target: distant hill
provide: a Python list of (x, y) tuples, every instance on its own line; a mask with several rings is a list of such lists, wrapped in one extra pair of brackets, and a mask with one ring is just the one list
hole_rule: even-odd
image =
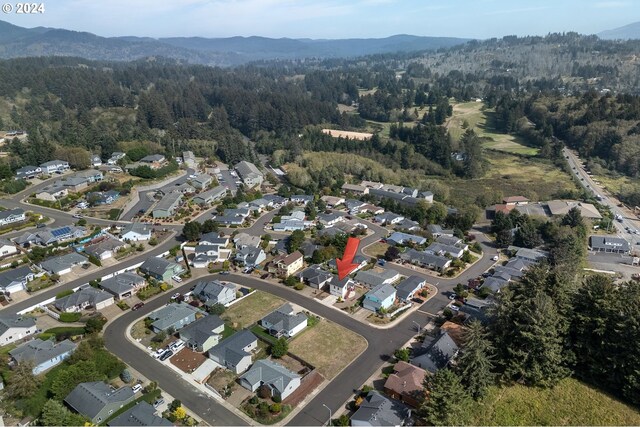
[(32, 28), (23, 28), (0, 20), (0, 58), (39, 56), (75, 56), (95, 60), (120, 60), (125, 61), (154, 56), (160, 56), (193, 63), (225, 66), (236, 65), (256, 60), (310, 58), (308, 57), (326, 58), (349, 57), (374, 54), (428, 50), (451, 47), (465, 43), (468, 39), (440, 37), (425, 37), (405, 35), (399, 35), (378, 39), (348, 39), (326, 40), (253, 37), (208, 38), (194, 37), (155, 38), (126, 36), (118, 37), (101, 37), (90, 33), (42, 27)]
[(640, 39), (640, 22), (636, 22), (611, 30), (607, 30), (597, 34), (601, 39), (607, 40), (624, 39), (622, 40), (636, 39)]

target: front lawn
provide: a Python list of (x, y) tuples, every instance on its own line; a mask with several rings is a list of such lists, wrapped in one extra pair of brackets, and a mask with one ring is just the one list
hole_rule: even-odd
[(575, 379), (568, 378), (562, 381), (553, 389), (534, 388), (517, 385), (505, 387), (491, 387), (487, 396), (467, 412), (467, 419), (459, 422), (464, 425), (640, 425), (640, 412), (614, 398)]

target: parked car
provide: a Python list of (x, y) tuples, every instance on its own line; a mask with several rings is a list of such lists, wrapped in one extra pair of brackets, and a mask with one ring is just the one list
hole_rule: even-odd
[(159, 398), (153, 403), (153, 407), (156, 408), (157, 408), (161, 405), (164, 404), (164, 400), (163, 398)]
[(182, 278), (181, 278), (178, 276), (172, 276), (172, 279), (177, 282), (180, 283), (182, 282)]
[(220, 274), (223, 275), (229, 275), (230, 273), (231, 272), (224, 270), (226, 271), (221, 271)]
[(144, 306), (144, 302), (140, 302), (140, 303), (135, 304), (132, 308), (133, 311), (137, 310), (143, 307)]
[(461, 309), (457, 306), (458, 305), (452, 304), (448, 307), (452, 310), (456, 312), (457, 312)]
[(176, 353), (182, 349), (185, 345), (185, 342), (181, 340), (177, 340), (170, 345), (170, 350)]
[(178, 293), (174, 293), (171, 297), (171, 299), (178, 299), (182, 296), (181, 293), (177, 292)]
[(164, 352), (159, 358), (160, 361), (164, 361), (173, 355), (175, 353), (171, 350), (168, 350)]
[(140, 392), (142, 389), (143, 388), (141, 384), (135, 384), (132, 388), (132, 390), (134, 394)]
[(83, 218), (83, 216), (79, 214), (73, 214), (73, 217), (79, 219)]
[(457, 294), (453, 292), (449, 294), (448, 298), (451, 300), (455, 300), (457, 296)]
[(493, 261), (497, 261), (499, 260), (499, 256), (497, 255), (493, 257), (492, 258)]
[(384, 259), (380, 259), (379, 261), (378, 259), (378, 265), (383, 266), (387, 263), (386, 262)]

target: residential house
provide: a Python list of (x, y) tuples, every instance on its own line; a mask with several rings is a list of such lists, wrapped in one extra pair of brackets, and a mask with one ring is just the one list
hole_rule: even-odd
[(193, 291), (193, 296), (197, 298), (207, 306), (211, 306), (217, 304), (227, 305), (236, 299), (236, 293), (235, 286), (230, 283), (221, 282), (217, 280), (211, 281), (202, 281), (198, 282)]
[(288, 255), (279, 255), (274, 258), (269, 265), (268, 271), (282, 277), (287, 277), (293, 274), (302, 268), (304, 264), (303, 259), (304, 258), (301, 252), (296, 251)]
[(170, 193), (164, 196), (153, 209), (152, 212), (153, 218), (163, 218), (172, 217), (175, 213), (177, 209), (180, 205), (183, 199), (183, 194), (179, 192), (173, 192), (175, 193)]
[(7, 345), (20, 340), (37, 332), (36, 322), (34, 318), (20, 315), (14, 315), (12, 316), (8, 315), (0, 317), (0, 346)]
[(254, 268), (260, 264), (266, 259), (265, 251), (258, 247), (253, 247), (247, 246), (237, 251), (234, 259), (238, 263), (247, 267)]
[(221, 255), (220, 247), (219, 245), (199, 244), (194, 248), (194, 256), (190, 264), (195, 268), (207, 268), (210, 263), (215, 263), (219, 261), (225, 255), (228, 256), (229, 252), (228, 250), (223, 250)]
[(158, 154), (154, 154), (143, 157), (141, 160), (140, 158), (140, 163), (142, 163), (148, 166), (152, 169), (158, 169), (162, 167), (166, 162), (166, 159), (164, 155)]
[(212, 183), (213, 179), (210, 175), (206, 174), (198, 174), (191, 180), (191, 184), (196, 188), (202, 190), (207, 189), (210, 185)]
[(413, 232), (421, 230), (421, 228), (418, 222), (406, 218), (397, 223), (395, 229), (398, 230), (410, 231)]
[(345, 184), (347, 183), (343, 184), (341, 188), (343, 192), (347, 193), (362, 194), (368, 194), (369, 190), (369, 188), (361, 185), (351, 184)]
[(312, 257), (315, 251), (321, 249), (320, 245), (308, 240), (305, 240), (301, 245), (299, 249), (298, 250), (303, 253), (305, 259), (308, 259)]
[(548, 252), (536, 249), (522, 248), (518, 248), (515, 257), (518, 259), (534, 263), (538, 262), (544, 259), (548, 258), (549, 254)]
[(409, 249), (399, 255), (400, 259), (411, 264), (441, 272), (447, 269), (451, 264), (451, 259), (438, 255), (412, 249)]
[(102, 381), (80, 383), (65, 397), (64, 402), (76, 412), (90, 419), (94, 424), (98, 424), (110, 417), (114, 413), (135, 399), (135, 394), (130, 386), (124, 386), (117, 389)]
[(341, 280), (340, 280), (337, 275), (333, 275), (331, 280), (329, 283), (329, 291), (331, 295), (336, 296), (343, 299), (343, 300), (347, 298), (350, 293), (355, 290), (355, 282), (347, 276)]
[(89, 286), (85, 288), (82, 288), (71, 294), (55, 300), (53, 304), (58, 311), (65, 312), (79, 312), (83, 310), (92, 309), (97, 311), (114, 304), (114, 296), (107, 292)]
[(322, 213), (317, 216), (317, 221), (326, 227), (330, 227), (344, 220), (344, 216), (339, 213), (333, 212), (331, 213)]
[[(356, 266), (350, 273), (350, 274), (355, 273), (362, 269), (363, 268), (368, 265), (368, 263), (369, 259), (367, 257), (360, 255), (355, 255), (353, 259), (352, 264), (355, 264)], [(332, 259), (327, 262), (328, 267), (332, 269), (337, 269), (337, 266), (336, 259)]]
[(176, 184), (174, 188), (169, 192), (173, 192), (178, 193), (185, 195), (192, 194), (196, 193), (196, 188), (186, 182), (180, 184)]
[(70, 273), (73, 267), (87, 262), (87, 258), (75, 252), (46, 259), (39, 264), (40, 268), (51, 274), (56, 274), (61, 276)]
[(199, 244), (206, 245), (216, 245), (222, 248), (226, 248), (229, 243), (229, 237), (221, 237), (218, 232), (212, 232), (208, 233), (204, 233), (200, 239)]
[(434, 194), (430, 191), (422, 191), (421, 193), (420, 191), (417, 197), (418, 199), (422, 199), (429, 203), (433, 203), (434, 199)]
[(424, 341), (420, 349), (416, 351), (414, 356), (411, 360), (411, 364), (422, 368), (431, 373), (433, 373), (445, 367), (457, 356), (459, 349), (451, 337), (447, 332), (443, 332), (439, 336), (435, 337), (427, 336)]
[(321, 199), (325, 202), (326, 206), (330, 207), (331, 208), (338, 206), (345, 203), (345, 199), (341, 197), (331, 196), (322, 196)]
[(435, 242), (428, 246), (425, 250), (425, 252), (443, 256), (448, 255), (454, 258), (461, 258), (464, 254), (465, 250), (457, 246), (451, 246)]
[(193, 152), (191, 151), (184, 151), (182, 156), (184, 164), (189, 168), (195, 169), (197, 165), (195, 156)]
[(263, 199), (268, 200), (271, 205), (274, 208), (278, 208), (285, 205), (287, 201), (285, 198), (276, 194), (268, 194), (263, 196)]
[(385, 211), (384, 208), (371, 204), (367, 203), (358, 208), (358, 212), (356, 213), (368, 213), (373, 215), (377, 215), (382, 213)]
[(525, 205), (529, 203), (529, 199), (523, 196), (512, 196), (506, 197), (503, 199), (503, 203), (507, 205), (516, 205), (514, 206), (521, 205)]
[(109, 235), (105, 235), (94, 241), (89, 243), (84, 246), (85, 253), (90, 256), (94, 256), (101, 260), (112, 258), (117, 251), (121, 248), (125, 247), (127, 245), (121, 241), (114, 238)]
[(0, 290), (3, 294), (8, 295), (20, 291), (24, 291), (28, 282), (34, 279), (35, 275), (28, 266), (24, 266), (14, 269), (10, 269), (0, 272)]
[(147, 285), (145, 279), (136, 274), (128, 272), (123, 272), (112, 277), (101, 281), (100, 283), (100, 287), (109, 293), (113, 295), (116, 299), (121, 300), (130, 297)]
[(235, 373), (239, 374), (248, 369), (252, 362), (252, 356), (251, 352), (257, 349), (257, 338), (249, 330), (242, 330), (223, 340), (209, 350), (208, 355), (214, 361)]
[(374, 288), (380, 285), (385, 284), (391, 284), (397, 281), (401, 277), (400, 273), (391, 269), (387, 269), (380, 272), (372, 270), (362, 271), (358, 272), (355, 277), (355, 281), (363, 284), (370, 288)]
[(54, 202), (61, 198), (66, 197), (69, 193), (68, 189), (61, 184), (58, 180), (57, 182), (42, 189), (35, 194), (36, 199), (50, 201)]
[(251, 189), (262, 184), (264, 177), (258, 168), (252, 163), (246, 161), (242, 161), (235, 165), (235, 169), (245, 186)]
[(25, 166), (20, 168), (16, 170), (16, 179), (32, 179), (42, 174), (42, 168), (37, 166), (33, 166), (29, 165), (30, 166)]
[(594, 251), (601, 252), (614, 253), (627, 254), (630, 250), (630, 245), (628, 241), (623, 238), (616, 237), (612, 236), (602, 236), (594, 235), (589, 237), (590, 243), (590, 249)]
[(187, 347), (198, 352), (205, 352), (214, 346), (218, 344), (225, 329), (225, 322), (216, 315), (207, 315), (186, 326), (180, 330), (179, 335), (180, 339), (184, 341)]
[(485, 279), (484, 284), (483, 282), (482, 287), (489, 289), (493, 293), (500, 293), (501, 289), (505, 287), (511, 282), (511, 277), (508, 273), (502, 272), (499, 273), (495, 273), (491, 276)]
[(148, 275), (160, 281), (168, 282), (173, 276), (178, 275), (184, 271), (184, 268), (178, 264), (159, 257), (149, 257), (139, 268), (140, 272), (145, 275)]
[(396, 289), (390, 284), (383, 283), (374, 287), (368, 292), (365, 295), (363, 302), (363, 308), (376, 312), (383, 309), (386, 310), (392, 306), (396, 298)]
[(228, 191), (226, 187), (222, 186), (218, 186), (214, 188), (203, 192), (193, 197), (192, 200), (195, 203), (201, 205), (209, 205), (225, 197)]
[(421, 236), (409, 234), (401, 232), (393, 232), (387, 239), (387, 243), (394, 245), (405, 245), (410, 242), (416, 245), (422, 245), (426, 244), (427, 240), (426, 238)]
[(387, 395), (394, 399), (400, 400), (409, 405), (415, 408), (419, 407), (424, 400), (425, 396), (424, 382), (426, 374), (425, 370), (404, 361), (398, 361), (393, 368), (393, 372), (388, 377), (384, 385), (384, 390)]
[(269, 334), (277, 338), (284, 337), (290, 338), (292, 337), (304, 329), (307, 325), (307, 317), (303, 312), (295, 313), (293, 308), (288, 302), (260, 320), (260, 325), (266, 329)]
[(53, 160), (44, 163), (40, 165), (42, 172), (46, 174), (59, 173), (69, 170), (69, 163), (65, 161), (57, 160)]
[(120, 192), (113, 190), (103, 192), (90, 192), (86, 194), (86, 198), (88, 202), (94, 205), (98, 205), (111, 204), (115, 201), (120, 197)]
[(151, 324), (151, 328), (153, 332), (157, 333), (170, 330), (178, 331), (183, 327), (192, 323), (196, 320), (196, 313), (201, 313), (198, 309), (188, 304), (180, 303), (170, 303), (165, 306), (150, 313), (149, 318), (153, 320)]
[(359, 427), (400, 426), (405, 425), (411, 416), (411, 410), (399, 401), (390, 399), (377, 391), (370, 391), (361, 403), (356, 412), (351, 416), (350, 425)]
[(546, 203), (552, 216), (565, 216), (572, 208), (576, 208), (581, 212), (582, 217), (590, 219), (603, 219), (596, 207), (592, 204), (568, 200), (553, 200)]
[(0, 258), (1, 258), (13, 255), (18, 253), (19, 251), (15, 244), (12, 242), (6, 239), (2, 238), (0, 238)]
[(285, 399), (299, 387), (301, 383), (301, 377), (283, 366), (269, 359), (263, 359), (255, 362), (251, 368), (239, 378), (240, 385), (254, 393), (259, 389), (266, 391), (266, 394), (273, 398)]
[(13, 363), (21, 363), (27, 361), (33, 363), (33, 374), (37, 375), (61, 363), (75, 351), (77, 345), (69, 340), (65, 340), (58, 343), (52, 340), (48, 340), (44, 341), (40, 338), (36, 338), (20, 345), (9, 352)]
[(379, 199), (385, 199), (399, 203), (406, 206), (413, 207), (418, 205), (422, 201), (429, 201), (429, 199), (423, 198), (419, 198), (407, 195), (402, 193), (380, 189), (375, 189), (371, 188), (369, 194)]
[(409, 276), (401, 281), (396, 287), (396, 291), (398, 300), (405, 302), (409, 302), (413, 297), (423, 289), (426, 284), (426, 280), (422, 277), (418, 276)]
[(392, 225), (397, 224), (404, 220), (406, 217), (399, 215), (392, 212), (384, 212), (374, 217), (374, 221), (379, 223), (383, 225)]
[(131, 241), (133, 242), (151, 240), (152, 227), (146, 224), (137, 222), (125, 225), (121, 232), (121, 238), (125, 241)]
[(234, 238), (233, 241), (235, 245), (236, 249), (240, 250), (246, 247), (256, 247), (260, 245), (261, 241), (260, 236), (253, 236), (243, 232), (239, 232)]
[(26, 220), (26, 215), (24, 210), (20, 208), (11, 209), (0, 211), (0, 226), (4, 226), (13, 223), (24, 221)]
[(61, 243), (68, 240), (72, 240), (83, 237), (86, 234), (86, 230), (82, 227), (78, 227), (71, 225), (54, 228), (43, 228), (27, 232), (14, 240), (15, 243), (21, 246), (27, 246), (31, 244), (37, 244), (45, 246), (55, 243)]
[(213, 220), (217, 222), (228, 226), (235, 225), (242, 225), (246, 219), (250, 214), (250, 210), (245, 208), (246, 209), (242, 209), (225, 209), (223, 215), (217, 215), (213, 217)]
[(118, 160), (119, 160), (125, 157), (126, 154), (122, 152), (113, 152), (110, 158), (107, 162), (109, 165), (113, 165), (117, 164)]
[(298, 276), (300, 281), (308, 285), (313, 288), (318, 289), (322, 289), (332, 280), (333, 276), (331, 273), (324, 270), (318, 265), (312, 265), (301, 272)]
[(93, 154), (95, 155), (91, 155), (91, 165), (94, 167), (98, 167), (102, 165), (102, 161), (100, 156)]
[(432, 234), (434, 238), (436, 238), (440, 236), (454, 236), (454, 231), (451, 229), (443, 229), (442, 226), (435, 224), (429, 224), (427, 227), (428, 231)]
[(294, 195), (290, 196), (290, 201), (294, 203), (299, 204), (305, 205), (313, 201), (314, 197), (315, 196), (309, 195), (303, 195), (297, 194), (299, 195)]
[(111, 420), (106, 424), (110, 427), (170, 427), (174, 425), (173, 423), (166, 419), (155, 415), (156, 409), (150, 404), (144, 401), (141, 401), (132, 407)]
[(69, 178), (75, 178), (89, 184), (101, 181), (105, 178), (102, 172), (98, 170), (93, 170), (89, 169), (89, 170), (80, 171), (74, 174)]
[(344, 203), (346, 207), (350, 214), (354, 215), (360, 213), (361, 208), (367, 205), (368, 204), (364, 202), (356, 199), (346, 199)]
[(455, 246), (460, 247), (466, 250), (467, 245), (464, 245), (463, 240), (457, 237), (458, 236), (452, 236), (442, 235), (436, 237), (435, 240), (438, 243), (449, 246)]

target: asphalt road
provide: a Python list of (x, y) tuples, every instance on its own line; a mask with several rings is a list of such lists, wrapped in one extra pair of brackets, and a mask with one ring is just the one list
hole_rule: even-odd
[[(630, 242), (633, 250), (640, 241), (640, 234), (631, 233), (634, 232), (639, 233), (638, 218), (618, 206), (621, 202), (603, 189), (601, 185), (595, 183), (591, 176), (585, 170), (579, 157), (571, 150), (564, 148), (563, 152), (571, 168), (572, 173), (577, 177), (582, 186), (596, 195), (603, 197), (600, 203), (609, 207), (614, 214), (622, 216), (622, 221), (612, 221), (615, 227), (619, 236)], [(632, 231), (628, 233), (627, 228)]]

